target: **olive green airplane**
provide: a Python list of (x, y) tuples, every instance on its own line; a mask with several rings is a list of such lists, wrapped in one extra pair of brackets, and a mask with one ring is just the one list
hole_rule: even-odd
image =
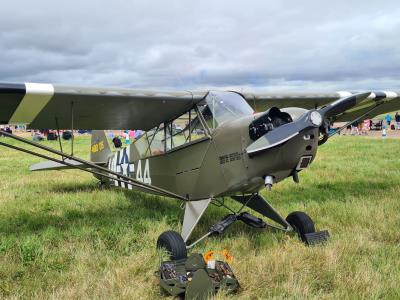
[[(0, 145), (48, 159), (31, 167), (31, 171), (69, 169), (73, 168), (92, 173), (104, 184), (160, 195), (181, 200), (185, 209), (181, 232), (167, 231), (158, 236), (157, 247), (166, 247), (174, 259), (186, 257), (188, 249), (210, 235), (221, 234), (234, 222), (239, 221), (256, 228), (273, 228), (296, 233), (306, 243), (311, 244), (328, 239), (328, 231), (316, 231), (312, 220), (306, 213), (297, 211), (284, 218), (258, 193), (264, 188), (269, 190), (276, 184), (289, 177), (298, 183), (299, 172), (307, 168), (315, 159), (318, 147), (337, 131), (329, 130), (332, 122), (345, 122), (349, 124), (384, 113), (400, 109), (400, 92), (377, 91), (318, 93), (242, 93), (231, 91), (196, 91), (168, 92), (113, 88), (93, 88), (26, 83), (22, 84), (0, 84), (0, 124), (28, 124), (31, 129), (92, 129), (91, 158), (88, 162), (62, 150), (57, 150), (3, 131), (2, 135), (35, 147), (42, 151), (34, 151), (8, 143), (6, 139), (0, 140)], [(210, 203), (227, 209), (229, 214), (210, 228), (208, 232), (194, 241), (191, 237), (192, 233)], [(117, 130), (121, 129), (140, 129), (144, 133), (130, 145), (120, 149), (110, 144), (104, 130)], [(264, 220), (249, 213), (248, 208), (273, 221), (267, 224)], [(59, 159), (42, 154), (43, 150), (59, 155)], [(234, 209), (230, 204), (229, 198), (241, 204)]]

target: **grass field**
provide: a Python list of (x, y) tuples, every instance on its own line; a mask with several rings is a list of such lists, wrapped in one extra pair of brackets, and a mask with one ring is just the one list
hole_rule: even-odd
[[(320, 148), (319, 155), (310, 169), (300, 173), (300, 185), (287, 180), (275, 186), (271, 193), (265, 195), (283, 216), (294, 210), (304, 210), (312, 216), (318, 229), (328, 229), (333, 237), (325, 246), (306, 247), (294, 237), (271, 231), (258, 231), (239, 223), (232, 226), (224, 236), (211, 238), (200, 244), (194, 251), (220, 250), (227, 248), (234, 257), (232, 267), (242, 286), (241, 291), (233, 297), (238, 299), (293, 298), (338, 299), (377, 298), (400, 299), (400, 139), (372, 139), (361, 137), (336, 137)], [(73, 299), (82, 298), (155, 299), (162, 298), (154, 273), (159, 265), (159, 256), (155, 249), (155, 243), (159, 233), (171, 228), (178, 230), (183, 212), (176, 201), (137, 193), (113, 189), (101, 189), (91, 175), (77, 171), (30, 173), (27, 167), (39, 159), (0, 148), (0, 298)], [(222, 208), (210, 207), (194, 235), (199, 235), (215, 221), (227, 214)], [(88, 138), (79, 138), (76, 146), (78, 154), (85, 159), (88, 155), (89, 143)], [(218, 298), (229, 298), (221, 293)]]

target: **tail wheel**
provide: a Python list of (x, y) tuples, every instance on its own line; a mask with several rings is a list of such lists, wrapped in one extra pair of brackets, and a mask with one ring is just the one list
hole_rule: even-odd
[(161, 234), (158, 238), (157, 243), (157, 247), (158, 249), (163, 248), (167, 250), (169, 254), (171, 260), (176, 260), (180, 259), (187, 258), (187, 252), (186, 245), (181, 235), (178, 233), (174, 231), (166, 231)]
[(313, 220), (305, 213), (300, 211), (296, 211), (291, 213), (287, 216), (286, 220), (293, 228), (298, 234), (302, 241), (304, 242), (306, 241), (305, 236), (305, 234), (311, 233), (315, 232), (315, 228)]

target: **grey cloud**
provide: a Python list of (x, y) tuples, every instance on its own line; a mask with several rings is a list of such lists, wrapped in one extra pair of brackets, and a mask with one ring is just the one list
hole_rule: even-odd
[(156, 87), (185, 89), (192, 88), (283, 89), (361, 89), (376, 88), (399, 89), (400, 69), (400, 8), (395, 0), (385, 1), (384, 5), (376, 1), (288, 1), (202, 1), (192, 2), (180, 0), (164, 1), (115, 1), (93, 0), (64, 2), (45, 0), (30, 1), (26, 0), (5, 0), (0, 11), (0, 81), (12, 82), (47, 82), (69, 84), (137, 87), (152, 88)]

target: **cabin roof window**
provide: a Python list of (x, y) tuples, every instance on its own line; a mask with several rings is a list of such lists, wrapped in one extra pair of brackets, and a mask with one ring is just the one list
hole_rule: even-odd
[(208, 104), (202, 108), (202, 113), (207, 122), (208, 126), (212, 129), (214, 129), (219, 126), (228, 121), (232, 121), (244, 116), (250, 115), (254, 113), (253, 109), (250, 106), (242, 96), (234, 92), (209, 92), (205, 99), (205, 103)]

